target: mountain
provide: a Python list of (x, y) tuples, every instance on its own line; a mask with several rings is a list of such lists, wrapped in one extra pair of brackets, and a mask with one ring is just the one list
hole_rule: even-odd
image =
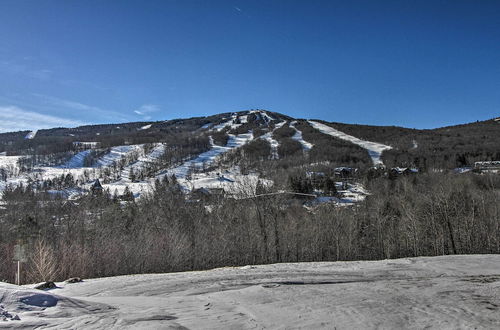
[[(356, 169), (358, 178), (374, 172), (373, 166), (392, 168), (413, 168), (422, 172), (433, 170), (448, 170), (458, 167), (471, 166), (477, 161), (499, 160), (500, 121), (492, 120), (430, 130), (421, 130), (390, 126), (375, 126), (334, 123), (318, 120), (295, 119), (285, 115), (264, 110), (251, 110), (210, 116), (154, 122), (141, 122), (84, 126), (73, 128), (61, 128), (0, 134), (0, 190), (10, 185), (29, 184), (38, 188), (73, 195), (84, 194), (97, 179), (112, 193), (123, 194), (126, 187), (137, 197), (148, 191), (155, 181), (174, 175), (185, 192), (201, 188), (221, 188), (233, 194), (243, 185), (249, 185), (248, 193), (255, 194), (258, 185), (274, 186), (276, 191), (286, 189), (290, 175), (301, 177), (315, 173), (332, 175), (341, 168)], [(299, 187), (298, 191), (306, 193), (319, 187)], [(359, 185), (350, 190), (360, 190)]]

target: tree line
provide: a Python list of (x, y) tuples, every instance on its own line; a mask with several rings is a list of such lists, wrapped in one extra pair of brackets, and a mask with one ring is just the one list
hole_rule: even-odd
[[(388, 258), (476, 253), (500, 253), (500, 177), (492, 175), (426, 173), (407, 177), (363, 179), (371, 194), (365, 202), (349, 207), (339, 207), (331, 203), (305, 208), (303, 199), (282, 195), (263, 196), (234, 199), (217, 195), (201, 201), (182, 194), (174, 177), (157, 181), (150, 194), (138, 200), (123, 201), (105, 191), (101, 194), (83, 196), (78, 201), (69, 201), (56, 195), (35, 191), (28, 187), (6, 190), (0, 212), (0, 280), (14, 282), (15, 266), (12, 261), (14, 244), (22, 241), (28, 248), (28, 262), (23, 265), (25, 270), (24, 283), (46, 280), (62, 280), (71, 276), (96, 277), (138, 273), (164, 272), (209, 269), (214, 267), (283, 262), (353, 260), (372, 260)], [(300, 180), (294, 179), (289, 184), (297, 185)], [(265, 193), (266, 187), (260, 187)]]

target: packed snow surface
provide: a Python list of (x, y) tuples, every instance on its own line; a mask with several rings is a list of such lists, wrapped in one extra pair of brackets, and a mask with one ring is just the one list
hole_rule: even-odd
[(99, 167), (111, 166), (114, 163), (118, 161), (122, 158), (135, 151), (140, 152), (143, 146), (141, 145), (123, 145), (110, 148), (109, 152), (98, 160), (97, 163)]
[(258, 118), (259, 118), (268, 124), (272, 121), (276, 119), (268, 115), (266, 111), (260, 110), (252, 110), (248, 113), (252, 114), (256, 114)]
[(292, 121), (289, 125), (290, 128), (294, 129), (296, 133), (291, 137), (294, 140), (298, 142), (302, 145), (303, 150), (308, 151), (314, 146), (314, 145), (304, 140), (302, 136), (302, 132), (294, 126), (297, 124), (297, 121)]
[(92, 151), (93, 150), (86, 150), (79, 152), (72, 157), (65, 163), (59, 166), (59, 168), (77, 168), (84, 167), (84, 163), (85, 159)]
[(414, 141), (413, 139), (412, 144), (413, 142), (412, 149), (417, 149), (418, 147), (418, 142), (415, 140)]
[(21, 156), (7, 156), (6, 153), (0, 153), (0, 168), (17, 168), (19, 159), (23, 157)]
[(219, 156), (231, 150), (242, 146), (248, 142), (253, 139), (253, 135), (250, 131), (249, 133), (241, 134), (237, 135), (229, 134), (229, 139), (226, 146), (220, 146), (213, 144), (213, 139), (210, 139), (211, 143), (211, 149), (199, 155), (195, 158), (186, 162), (180, 166), (168, 171), (168, 176), (175, 175), (179, 179), (185, 179), (188, 175), (191, 170), (200, 170), (207, 166), (211, 165), (215, 160)]
[(206, 271), (163, 274), (137, 275), (92, 279), (72, 284), (58, 283), (58, 288), (48, 291), (39, 291), (0, 282), (0, 328), (117, 329), (494, 329), (500, 328), (500, 255), (424, 257), (374, 261), (296, 263), (222, 268)]
[(344, 140), (348, 141), (357, 145), (367, 150), (375, 166), (376, 165), (383, 165), (381, 158), (382, 152), (386, 150), (392, 149), (392, 147), (390, 146), (375, 142), (367, 141), (360, 139), (342, 132), (324, 124), (314, 121), (309, 120), (308, 122), (315, 128), (321, 132), (328, 135)]
[(25, 137), (25, 139), (32, 139), (36, 136), (37, 132), (37, 130), (36, 130), (29, 132)]
[(146, 130), (151, 128), (152, 126), (152, 124), (148, 124), (148, 125), (143, 126), (139, 129), (142, 130)]
[[(84, 172), (100, 167), (107, 167), (112, 166), (123, 158), (126, 157), (130, 157), (134, 153), (140, 154), (144, 149), (144, 145), (125, 145), (110, 148), (108, 152), (98, 159), (94, 167), (84, 167), (84, 161), (91, 151), (89, 150), (82, 151), (76, 154), (63, 164), (59, 166), (50, 167), (48, 166), (43, 166), (35, 167), (33, 171), (25, 173), (21, 173), (21, 175), (9, 177), (5, 182), (0, 182), (0, 193), (10, 184), (16, 186), (20, 184), (27, 184), (32, 178), (46, 180), (55, 178), (64, 175), (71, 174), (74, 178), (78, 178), (84, 174)], [(12, 162), (20, 158), (19, 156), (0, 156), (0, 167), (2, 163)]]
[(276, 124), (274, 129), (271, 131), (261, 136), (260, 138), (266, 140), (269, 144), (271, 149), (271, 153), (270, 158), (273, 159), (279, 159), (278, 148), (280, 144), (277, 140), (273, 138), (273, 135), (276, 130), (280, 128), (286, 124), (286, 120)]
[[(238, 117), (239, 116), (236, 113), (232, 114), (230, 118), (223, 122), (219, 124), (212, 127), (211, 130), (214, 131), (221, 131), (227, 127), (230, 127), (231, 129), (235, 129), (241, 126), (242, 125), (241, 121), (240, 123), (238, 123), (238, 119), (242, 120), (241, 119), (242, 116)], [(204, 124), (203, 128), (205, 126)]]
[[(139, 158), (137, 162), (125, 167), (122, 173), (122, 178), (115, 182), (103, 185), (104, 188), (109, 188), (111, 192), (116, 191), (121, 194), (128, 185), (129, 190), (137, 197), (149, 191), (156, 179), (162, 179), (166, 176), (175, 176), (185, 192), (201, 187), (222, 188), (228, 189), (227, 185), (241, 185), (241, 180), (254, 182), (256, 179), (243, 178), (226, 182), (221, 186), (221, 179), (219, 171), (214, 171), (208, 172), (202, 175), (196, 173), (214, 164), (217, 159), (225, 153), (244, 145), (253, 139), (252, 131), (238, 135), (228, 134), (229, 138), (226, 146), (215, 145), (212, 138), (210, 136), (210, 150), (206, 151), (174, 168), (163, 170), (153, 177), (139, 182), (131, 182), (129, 175), (131, 171), (135, 171), (147, 165), (147, 163), (152, 163), (162, 155), (165, 151), (165, 146), (161, 144), (157, 144), (147, 156)], [(230, 175), (235, 176), (238, 172), (232, 171)], [(236, 189), (235, 186), (231, 191)]]

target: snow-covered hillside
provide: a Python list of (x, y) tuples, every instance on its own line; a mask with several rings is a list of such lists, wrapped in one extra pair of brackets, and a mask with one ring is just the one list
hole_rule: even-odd
[[(292, 118), (263, 110), (251, 110), (234, 113), (227, 113), (196, 121), (196, 125), (189, 126), (188, 120), (176, 120), (169, 126), (169, 122), (151, 124), (143, 123), (131, 125), (127, 130), (114, 127), (109, 131), (88, 131), (85, 136), (99, 134), (108, 134), (113, 143), (109, 143), (105, 138), (73, 141), (65, 155), (74, 155), (57, 166), (45, 166), (43, 160), (47, 155), (39, 158), (27, 151), (25, 164), (33, 160), (29, 168), (24, 167), (22, 172), (17, 163), (22, 156), (12, 156), (0, 155), (0, 167), (6, 168), (5, 164), (9, 164), (9, 170), (0, 183), (0, 193), (10, 184), (16, 185), (53, 180), (71, 174), (77, 185), (71, 194), (84, 194), (96, 180), (100, 179), (102, 185), (112, 193), (123, 194), (127, 188), (137, 197), (149, 191), (157, 179), (162, 179), (166, 176), (174, 176), (186, 193), (198, 188), (220, 188), (234, 197), (244, 184), (249, 186), (244, 195), (251, 194), (259, 182), (269, 187), (273, 185), (273, 180), (259, 178), (267, 174), (244, 168), (245, 175), (240, 174), (242, 166), (237, 163), (221, 165), (220, 161), (228, 153), (239, 149), (251, 143), (256, 143), (241, 154), (245, 157), (249, 157), (250, 162), (261, 158), (267, 161), (279, 161), (282, 153), (286, 164), (287, 152), (294, 149), (286, 139), (298, 142), (303, 151), (302, 168), (312, 164), (308, 159), (313, 143), (304, 139), (302, 132), (296, 127), (297, 121)], [(381, 152), (391, 147), (376, 143), (365, 141), (338, 131), (326, 125), (309, 120), (310, 125), (324, 133), (359, 145), (368, 150), (374, 164), (381, 164)], [(186, 137), (193, 137), (205, 142), (208, 137), (210, 142), (208, 150), (204, 147), (200, 153), (188, 153), (175, 159), (173, 163), (160, 163), (160, 159), (170, 158), (168, 153), (174, 153), (187, 146), (169, 143), (178, 130), (190, 133)], [(259, 155), (259, 149), (263, 140), (271, 147), (269, 156)], [(30, 136), (34, 145), (43, 132), (36, 135), (34, 131)], [(130, 133), (123, 139), (118, 139), (119, 134), (126, 131)], [(74, 137), (80, 130), (68, 132), (69, 136)], [(283, 128), (286, 136), (275, 133)], [(134, 140), (135, 135), (140, 135), (142, 139)], [(348, 166), (348, 164), (335, 164), (339, 166)], [(100, 148), (103, 144), (111, 147)], [(66, 144), (60, 148), (67, 148)]]
[(381, 158), (382, 152), (386, 150), (392, 149), (392, 147), (390, 146), (375, 142), (368, 141), (362, 140), (356, 137), (347, 134), (333, 128), (329, 126), (315, 121), (309, 120), (308, 122), (315, 128), (321, 132), (328, 135), (347, 141), (351, 142), (367, 150), (375, 166), (379, 165), (383, 165)]
[(46, 292), (0, 282), (0, 328), (116, 329), (392, 329), (500, 329), (500, 255), (459, 255), (454, 256), (430, 257), (375, 261), (296, 263), (223, 268), (205, 271), (164, 274), (138, 275), (94, 279), (72, 284), (58, 283), (58, 288)]
[(289, 127), (295, 130), (295, 134), (292, 137), (292, 139), (300, 143), (304, 151), (309, 151), (314, 145), (308, 142), (303, 139), (302, 132), (295, 127), (297, 121), (292, 121), (289, 125)]
[(271, 148), (271, 153), (270, 158), (273, 159), (279, 159), (278, 151), (279, 143), (276, 139), (273, 138), (273, 133), (287, 123), (285, 122), (287, 121), (283, 121), (276, 124), (274, 129), (260, 137), (262, 139), (266, 140), (269, 144)]

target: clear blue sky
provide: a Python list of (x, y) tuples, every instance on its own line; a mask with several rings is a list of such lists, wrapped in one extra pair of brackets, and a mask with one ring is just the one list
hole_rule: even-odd
[(252, 0), (216, 1), (165, 0), (161, 1), (56, 1), (0, 0), (0, 131), (49, 126), (71, 126), (83, 123), (103, 123), (148, 120), (158, 120), (205, 115), (254, 108), (263, 108), (302, 118), (316, 118), (341, 122), (428, 128), (492, 118), (500, 115), (500, 1), (491, 0), (449, 1), (332, 1)]

